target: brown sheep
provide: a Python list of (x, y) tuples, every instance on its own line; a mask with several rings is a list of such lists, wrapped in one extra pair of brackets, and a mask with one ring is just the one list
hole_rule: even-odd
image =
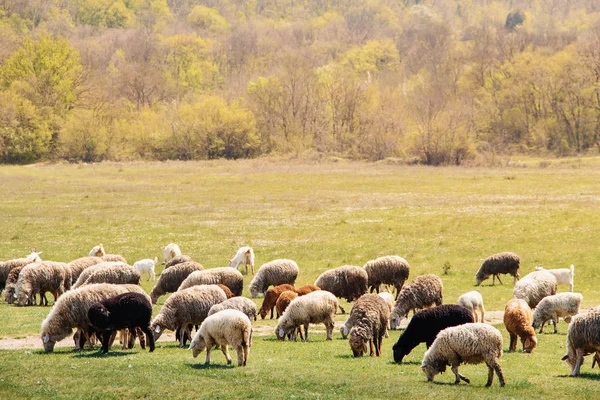
[(517, 337), (520, 337), (523, 345), (523, 353), (531, 353), (537, 344), (537, 339), (532, 325), (533, 319), (533, 314), (531, 309), (525, 301), (521, 299), (511, 299), (506, 305), (504, 315), (504, 323), (510, 337), (510, 342), (509, 351), (515, 351), (517, 346)]
[[(269, 310), (271, 314), (270, 319), (273, 319), (274, 313), (274, 309), (276, 305), (277, 300), (282, 293), (287, 290), (291, 291), (295, 291), (294, 286), (289, 284), (283, 284), (268, 289), (264, 297), (263, 303), (259, 311), (259, 314), (264, 320)], [(279, 318), (279, 314), (276, 316)]]
[(276, 304), (277, 314), (279, 315), (283, 315), (283, 313), (292, 300), (299, 296), (298, 295), (295, 291), (289, 290), (285, 290), (287, 291), (282, 292), (277, 300)]
[(314, 285), (308, 284), (309, 285), (304, 285), (300, 287), (295, 289), (296, 293), (300, 296), (301, 296), (305, 295), (314, 291), (321, 290), (319, 287)]

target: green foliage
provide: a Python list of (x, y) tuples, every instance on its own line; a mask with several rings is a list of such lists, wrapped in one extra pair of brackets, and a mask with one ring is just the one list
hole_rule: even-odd
[(228, 28), (229, 25), (226, 19), (220, 15), (218, 11), (212, 8), (201, 5), (196, 5), (191, 11), (187, 19), (188, 23), (197, 28), (206, 29), (213, 31), (222, 31)]
[(341, 65), (348, 65), (357, 72), (366, 74), (367, 72), (372, 73), (380, 72), (398, 67), (399, 57), (397, 49), (394, 43), (391, 39), (380, 41), (369, 41), (363, 46), (351, 49), (341, 57)]

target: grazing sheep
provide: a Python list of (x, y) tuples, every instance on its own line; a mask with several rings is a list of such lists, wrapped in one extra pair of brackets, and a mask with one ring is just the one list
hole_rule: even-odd
[[(368, 291), (368, 275), (364, 268), (346, 265), (323, 272), (317, 279), (314, 284), (322, 289), (330, 292), (339, 298), (345, 298), (349, 303), (357, 299)], [(345, 310), (340, 306), (340, 311), (345, 315)]]
[[(457, 301), (457, 304), (462, 306), (470, 310), (473, 314), (474, 318), (474, 322), (485, 322), (484, 316), (485, 310), (482, 296), (479, 292), (475, 291), (470, 291), (460, 296)], [(477, 309), (481, 315), (481, 319), (482, 320), (478, 321)]]
[(404, 357), (409, 354), (415, 347), (421, 343), (425, 343), (427, 348), (431, 346), (440, 331), (446, 328), (474, 322), (473, 313), (462, 306), (453, 304), (446, 304), (418, 311), (411, 319), (408, 325), (393, 347), (393, 352), (395, 363), (401, 363)]
[[(270, 318), (273, 319), (274, 309), (275, 309), (277, 300), (281, 294), (285, 291), (295, 291), (294, 286), (289, 284), (283, 284), (268, 289), (264, 297), (264, 300), (259, 312), (261, 319), (265, 319), (266, 315), (270, 310)], [(277, 314), (277, 318), (281, 317)]]
[(433, 274), (425, 274), (417, 277), (412, 281), (403, 287), (399, 295), (396, 303), (390, 315), (390, 323), (391, 329), (395, 329), (399, 326), (402, 319), (408, 315), (409, 311), (413, 311), (434, 305), (438, 306), (442, 304), (443, 298), (443, 284), (441, 279), (437, 276)]
[(4, 262), (0, 262), (0, 295), (4, 289), (5, 289), (10, 272), (15, 268), (24, 266), (30, 264), (34, 262), (40, 262), (42, 261), (34, 261), (34, 259), (28, 258), (20, 258), (18, 259), (9, 260)]
[(151, 328), (154, 333), (155, 341), (159, 338), (166, 328), (173, 331), (180, 330), (180, 347), (185, 347), (186, 334), (191, 338), (191, 333), (188, 325), (200, 325), (207, 316), (209, 311), (212, 306), (227, 300), (225, 293), (216, 285), (197, 285), (174, 293), (166, 300), (159, 314), (151, 321)]
[(517, 344), (517, 337), (520, 337), (523, 345), (523, 353), (531, 353), (537, 345), (537, 339), (532, 325), (533, 321), (533, 314), (531, 309), (523, 299), (512, 299), (506, 304), (504, 315), (504, 324), (510, 336), (510, 342), (509, 351), (515, 351)]
[(117, 330), (128, 328), (133, 340), (135, 336), (136, 328), (140, 328), (146, 335), (150, 348), (150, 352), (154, 351), (154, 338), (149, 326), (152, 315), (152, 307), (148, 295), (139, 293), (124, 293), (103, 300), (91, 306), (88, 311), (88, 318), (95, 329), (101, 332), (102, 352), (107, 354), (109, 346), (110, 336)]
[(137, 284), (139, 285), (141, 277), (140, 273), (128, 265), (119, 263), (120, 264), (110, 265), (95, 271), (90, 275), (81, 286), (98, 283), (127, 284)]
[(126, 264), (127, 264), (127, 260), (122, 256), (117, 254), (106, 254), (101, 257), (101, 259), (105, 262), (120, 262)]
[(119, 262), (107, 262), (103, 261), (95, 265), (90, 266), (86, 268), (80, 273), (78, 278), (72, 286), (72, 289), (76, 289), (84, 285), (87, 280), (90, 276), (96, 272), (108, 267), (118, 266), (127, 267), (129, 266), (125, 263)]
[(499, 274), (508, 274), (514, 276), (514, 285), (519, 278), (520, 259), (518, 255), (512, 252), (503, 252), (493, 255), (484, 260), (476, 274), (476, 286), (478, 286), (485, 280), (492, 276), (493, 278), (493, 284), (494, 286), (496, 277), (502, 285)]
[(491, 386), (495, 370), (499, 378), (501, 388), (506, 384), (498, 359), (502, 356), (502, 335), (497, 329), (490, 325), (482, 323), (467, 323), (442, 330), (424, 356), (421, 367), (426, 376), (428, 381), (433, 381), (434, 376), (446, 370), (446, 366), (450, 365), (455, 377), (455, 384), (460, 383), (460, 379), (470, 384), (470, 380), (458, 372), (458, 367), (461, 363), (474, 364), (485, 362), (489, 370), (486, 387)]
[(567, 352), (561, 359), (567, 362), (572, 369), (571, 377), (580, 376), (580, 369), (584, 360), (584, 356), (589, 354), (594, 353), (594, 363), (600, 358), (598, 354), (600, 351), (600, 307), (595, 307), (585, 314), (579, 315), (575, 317), (569, 326), (567, 336)]
[(215, 268), (199, 271), (195, 271), (188, 275), (178, 288), (179, 291), (195, 285), (208, 284), (222, 284), (226, 286), (230, 289), (234, 296), (241, 296), (243, 289), (243, 275), (239, 271), (226, 267), (222, 268)]
[(181, 251), (178, 245), (173, 243), (171, 243), (164, 247), (164, 261), (166, 265), (170, 260), (174, 258), (182, 255)]
[(144, 272), (148, 273), (148, 281), (150, 280), (155, 281), (155, 265), (158, 260), (156, 256), (154, 259), (144, 259), (137, 261), (133, 264), (133, 268), (137, 270), (141, 276)]
[(570, 268), (551, 269), (549, 270), (544, 269), (542, 266), (537, 266), (534, 271), (545, 271), (549, 272), (556, 277), (558, 285), (569, 285), (569, 291), (573, 292), (574, 288), (574, 265), (570, 265)]
[(86, 269), (93, 266), (104, 262), (101, 257), (91, 256), (79, 258), (68, 263), (68, 266), (71, 272), (71, 285), (74, 286), (82, 272)]
[(165, 270), (175, 265), (187, 262), (193, 261), (191, 257), (187, 255), (181, 255), (171, 259), (171, 260), (166, 263), (164, 268)]
[(379, 294), (379, 289), (381, 284), (393, 285), (396, 290), (396, 298), (409, 275), (410, 267), (408, 263), (404, 258), (397, 256), (384, 256), (367, 262), (364, 267), (364, 268), (368, 275), (368, 284), (371, 294), (375, 289)]
[(278, 317), (282, 315), (289, 305), (291, 301), (297, 297), (298, 297), (298, 295), (295, 291), (289, 290), (285, 290), (287, 291), (282, 292), (280, 296), (278, 298), (276, 302), (276, 306), (277, 312)]
[(533, 310), (544, 297), (556, 294), (557, 288), (557, 282), (555, 276), (546, 271), (535, 271), (530, 273), (517, 282), (513, 290), (513, 297), (525, 300)]
[(252, 320), (256, 320), (257, 311), (256, 308), (256, 304), (251, 300), (245, 297), (240, 296), (236, 296), (229, 299), (221, 303), (213, 305), (209, 311), (209, 316), (223, 310), (228, 309), (235, 309), (242, 312), (248, 316)]
[(295, 282), (300, 269), (294, 260), (279, 259), (278, 260), (274, 260), (262, 265), (258, 270), (251, 282), (249, 288), (252, 298), (256, 298), (259, 293), (265, 294), (270, 285), (275, 286), (283, 284), (288, 284), (293, 285)]
[(25, 266), (26, 265), (22, 265), (11, 269), (8, 275), (6, 282), (5, 301), (9, 304), (13, 304), (16, 297), (15, 295), (16, 285), (20, 273)]
[(559, 318), (563, 318), (566, 322), (570, 322), (570, 317), (578, 314), (580, 305), (584, 297), (578, 293), (566, 292), (544, 297), (538, 304), (533, 313), (533, 320), (532, 327), (536, 328), (540, 327), (539, 333), (543, 333), (544, 324), (548, 321), (552, 319), (554, 327), (554, 333), (557, 333), (557, 325)]
[(35, 304), (35, 295), (40, 294), (40, 305), (49, 305), (45, 296), (45, 292), (49, 292), (53, 295), (55, 304), (61, 294), (70, 289), (71, 279), (70, 271), (66, 263), (61, 263), (49, 261), (43, 261), (40, 263), (34, 263), (26, 265), (20, 273), (15, 288), (16, 304), (20, 306)]
[(192, 261), (190, 262), (186, 262), (175, 265), (168, 269), (162, 272), (157, 282), (151, 291), (150, 296), (153, 304), (156, 304), (159, 297), (167, 293), (176, 292), (181, 284), (192, 272), (204, 270), (201, 264)]
[(42, 328), (41, 337), (44, 345), (44, 349), (47, 353), (53, 351), (55, 343), (63, 339), (72, 333), (73, 328), (76, 328), (83, 332), (87, 339), (90, 322), (88, 316), (88, 310), (92, 305), (115, 295), (128, 292), (144, 293), (143, 289), (136, 285), (95, 284), (69, 291), (59, 298), (54, 306), (42, 324)]
[(233, 268), (237, 270), (240, 264), (244, 264), (246, 269), (246, 275), (248, 272), (248, 265), (250, 265), (253, 276), (254, 274), (254, 262), (255, 258), (254, 253), (252, 248), (248, 246), (244, 246), (239, 249), (234, 257), (229, 260), (229, 267)]
[(334, 318), (335, 312), (338, 306), (338, 300), (333, 294), (324, 290), (319, 290), (297, 298), (292, 301), (284, 313), (279, 319), (275, 331), (278, 340), (284, 340), (286, 336), (291, 340), (296, 340), (296, 332), (301, 325), (304, 325), (304, 341), (308, 341), (308, 328), (310, 323), (325, 323), (327, 335), (327, 340), (332, 340), (332, 333), (334, 325)]
[(236, 350), (238, 357), (238, 367), (246, 366), (251, 345), (252, 328), (250, 320), (247, 315), (240, 311), (232, 309), (226, 309), (218, 312), (206, 318), (190, 344), (189, 349), (193, 350), (193, 357), (196, 358), (200, 353), (206, 349), (207, 354), (205, 363), (210, 364), (210, 354), (213, 346), (219, 345), (226, 358), (228, 366), (232, 363), (231, 358), (228, 353), (228, 346), (230, 345)]
[(367, 341), (369, 344), (370, 352), (370, 356), (376, 355), (378, 358), (381, 354), (381, 347), (383, 338), (386, 334), (390, 311), (386, 303), (381, 297), (376, 294), (366, 294), (357, 299), (350, 312), (349, 321), (350, 319), (349, 343), (354, 357), (360, 357), (367, 352)]
[(318, 286), (317, 286), (309, 284), (296, 288), (295, 290), (298, 295), (301, 296), (305, 295), (314, 291), (321, 290)]

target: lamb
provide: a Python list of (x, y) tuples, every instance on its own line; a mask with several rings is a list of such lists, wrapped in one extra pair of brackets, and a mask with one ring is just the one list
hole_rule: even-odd
[(564, 318), (565, 322), (570, 322), (571, 318), (570, 317), (578, 314), (580, 305), (584, 297), (578, 293), (567, 292), (545, 297), (538, 304), (533, 313), (533, 328), (537, 328), (540, 327), (539, 333), (543, 333), (544, 324), (548, 321), (552, 319), (554, 327), (554, 333), (557, 333), (557, 325), (559, 318)]
[(187, 255), (182, 255), (175, 257), (166, 263), (164, 268), (165, 270), (175, 265), (187, 262), (193, 261), (191, 257)]
[(248, 265), (252, 266), (251, 267), (252, 275), (254, 275), (254, 262), (255, 258), (254, 253), (252, 248), (248, 246), (244, 246), (239, 249), (234, 257), (229, 260), (229, 267), (233, 268), (237, 270), (240, 264), (244, 264), (246, 269), (246, 275), (248, 272)]
[(458, 367), (461, 363), (476, 364), (485, 362), (489, 371), (486, 387), (491, 386), (495, 370), (499, 378), (501, 388), (506, 384), (498, 358), (502, 357), (502, 335), (497, 329), (490, 325), (482, 323), (467, 323), (442, 330), (424, 356), (421, 367), (426, 376), (428, 381), (432, 381), (435, 375), (446, 370), (446, 366), (450, 365), (455, 375), (455, 384), (460, 383), (460, 379), (470, 384), (470, 380), (458, 372)]
[(368, 283), (371, 294), (375, 289), (379, 294), (379, 288), (381, 284), (387, 284), (392, 285), (396, 290), (396, 298), (409, 275), (410, 267), (408, 263), (404, 258), (397, 256), (384, 256), (367, 262), (364, 267), (364, 268), (368, 275)]
[(509, 351), (512, 352), (516, 350), (517, 342), (517, 337), (521, 338), (524, 353), (531, 353), (537, 345), (537, 339), (532, 325), (533, 321), (533, 314), (531, 309), (523, 299), (512, 299), (506, 304), (504, 315), (504, 324), (510, 336), (510, 342)]
[(26, 265), (22, 265), (11, 269), (8, 275), (6, 282), (5, 301), (9, 304), (13, 304), (15, 297), (16, 284), (18, 280), (18, 277), (21, 271)]
[(148, 295), (137, 293), (123, 293), (104, 300), (91, 306), (88, 311), (88, 318), (95, 329), (101, 332), (102, 352), (107, 353), (111, 336), (116, 330), (125, 329), (127, 328), (131, 334), (130, 342), (134, 341), (136, 328), (140, 328), (146, 335), (150, 348), (150, 352), (154, 352), (154, 338), (149, 326), (152, 315), (152, 307)]
[(228, 353), (228, 345), (230, 345), (236, 350), (238, 357), (238, 367), (246, 366), (248, 359), (251, 343), (252, 329), (251, 322), (247, 315), (240, 311), (232, 309), (227, 309), (216, 313), (206, 318), (190, 344), (189, 349), (193, 350), (193, 357), (196, 358), (200, 353), (206, 349), (207, 354), (205, 363), (210, 364), (210, 354), (213, 346), (219, 345), (226, 358), (228, 366), (232, 363), (231, 358)]
[(556, 294), (557, 288), (557, 282), (556, 277), (547, 271), (535, 271), (530, 273), (517, 282), (513, 290), (513, 297), (525, 300), (533, 310), (544, 297)]
[(71, 272), (71, 286), (75, 285), (79, 277), (84, 270), (92, 266), (99, 264), (103, 262), (102, 258), (94, 256), (90, 256), (79, 258), (68, 263), (68, 266)]
[(381, 348), (383, 337), (386, 335), (389, 316), (389, 309), (386, 303), (382, 298), (375, 294), (365, 294), (358, 299), (351, 309), (349, 320), (352, 320), (349, 336), (349, 343), (354, 357), (361, 357), (367, 350), (367, 342), (369, 343), (370, 351), (370, 356), (376, 355), (378, 358), (381, 354)]
[(493, 255), (484, 260), (476, 274), (476, 286), (478, 286), (491, 275), (493, 278), (493, 284), (494, 286), (496, 277), (502, 285), (499, 274), (508, 274), (514, 276), (514, 285), (519, 278), (520, 259), (518, 255), (512, 252), (503, 252)]
[(446, 328), (474, 322), (473, 313), (462, 306), (453, 304), (445, 304), (420, 311), (415, 314), (411, 319), (408, 325), (393, 347), (393, 352), (395, 363), (401, 363), (404, 357), (409, 354), (418, 345), (424, 342), (429, 349), (439, 333)]
[(319, 290), (297, 298), (292, 301), (284, 313), (279, 319), (275, 331), (278, 340), (284, 340), (286, 336), (291, 340), (296, 340), (296, 332), (301, 325), (304, 325), (304, 341), (308, 341), (308, 328), (310, 323), (325, 323), (327, 335), (327, 340), (332, 340), (332, 333), (334, 325), (334, 318), (335, 312), (338, 307), (338, 301), (335, 295), (324, 290)]
[(278, 298), (276, 302), (276, 306), (277, 312), (278, 317), (282, 315), (289, 305), (293, 299), (294, 299), (299, 296), (298, 295), (295, 291), (289, 290), (285, 290), (287, 291), (282, 292), (280, 296)]
[[(323, 272), (317, 279), (314, 284), (322, 289), (330, 292), (339, 298), (345, 298), (349, 303), (357, 299), (368, 291), (368, 275), (364, 268), (346, 265)], [(345, 310), (340, 306), (341, 313), (345, 313)]]
[(188, 275), (178, 288), (179, 291), (195, 285), (208, 284), (222, 284), (226, 286), (230, 289), (234, 296), (241, 296), (243, 289), (243, 275), (239, 271), (226, 267), (222, 268), (215, 268), (199, 271), (195, 271)]
[(402, 319), (407, 316), (409, 311), (425, 308), (435, 304), (437, 306), (441, 305), (443, 301), (443, 285), (441, 280), (438, 276), (431, 274), (425, 274), (417, 277), (412, 281), (403, 287), (399, 295), (396, 303), (390, 315), (390, 325), (392, 330), (399, 326)]
[[(293, 285), (286, 284), (282, 284), (268, 289), (264, 297), (264, 300), (259, 312), (261, 319), (265, 319), (266, 315), (270, 310), (270, 318), (273, 319), (274, 309), (275, 309), (277, 300), (281, 294), (285, 291), (296, 291)], [(277, 318), (281, 317), (277, 314)]]
[(204, 270), (201, 264), (191, 261), (193, 262), (186, 262), (173, 266), (167, 270), (163, 271), (152, 290), (150, 294), (153, 304), (156, 304), (159, 297), (167, 293), (176, 292), (181, 284), (192, 272)]
[(259, 293), (265, 294), (270, 285), (276, 286), (283, 284), (288, 284), (293, 285), (299, 272), (299, 267), (295, 261), (283, 259), (274, 260), (262, 265), (258, 270), (251, 282), (249, 288), (252, 298), (256, 298)]
[(87, 336), (87, 333), (90, 322), (88, 316), (88, 310), (92, 305), (115, 295), (128, 292), (144, 293), (143, 289), (136, 285), (126, 285), (96, 284), (69, 291), (60, 297), (42, 324), (41, 338), (46, 352), (52, 352), (54, 347), (55, 343), (63, 339), (72, 333), (73, 328), (77, 328)]
[(473, 314), (475, 322), (479, 322), (478, 319), (477, 310), (481, 313), (481, 322), (485, 322), (484, 316), (485, 310), (482, 296), (479, 292), (475, 291), (470, 291), (460, 296), (456, 303), (465, 307), (470, 310)]
[(97, 271), (109, 267), (117, 266), (128, 267), (127, 263), (117, 262), (106, 262), (102, 262), (91, 266), (86, 268), (81, 272), (79, 276), (75, 282), (72, 286), (72, 289), (76, 289), (82, 286), (86, 282), (89, 277)]
[(567, 362), (572, 369), (571, 376), (575, 377), (580, 375), (580, 369), (584, 360), (584, 356), (589, 354), (594, 353), (594, 363), (599, 359), (598, 352), (600, 352), (600, 307), (595, 307), (586, 314), (580, 315), (574, 318), (568, 329), (567, 338), (567, 352), (561, 359)]
[(252, 321), (252, 319), (256, 321), (257, 310), (256, 309), (256, 304), (251, 300), (245, 297), (240, 296), (236, 296), (229, 299), (221, 303), (213, 305), (208, 312), (208, 316), (212, 315), (220, 311), (227, 309), (235, 309), (242, 312), (248, 316)]
[(537, 266), (534, 271), (548, 271), (556, 277), (558, 285), (569, 285), (570, 288), (569, 291), (573, 292), (574, 288), (574, 265), (570, 265), (570, 268), (551, 269), (549, 270), (544, 269), (542, 266)]
[(128, 284), (139, 284), (141, 277), (140, 273), (127, 264), (118, 263), (114, 265), (110, 265), (95, 271), (89, 276), (81, 286), (97, 283)]
[[(37, 258), (22, 258), (10, 260), (4, 262), (0, 262), (0, 294), (5, 289), (10, 272), (15, 268), (20, 267), (36, 262), (41, 262), (38, 255)], [(40, 261), (35, 261), (35, 259), (39, 260)]]
[(35, 303), (35, 295), (40, 294), (40, 305), (49, 304), (45, 296), (45, 292), (51, 292), (54, 297), (55, 304), (60, 295), (70, 288), (71, 280), (70, 271), (66, 263), (61, 263), (48, 261), (44, 261), (40, 263), (34, 263), (26, 265), (20, 273), (15, 288), (16, 304), (20, 306)]
[(159, 314), (151, 321), (151, 327), (156, 341), (166, 329), (175, 331), (180, 329), (180, 347), (185, 347), (186, 335), (191, 336), (188, 325), (200, 325), (207, 316), (209, 311), (212, 306), (227, 300), (225, 293), (216, 285), (198, 285), (175, 292), (166, 300)]
[(171, 243), (164, 247), (164, 261), (166, 265), (170, 260), (174, 258), (182, 255), (181, 251), (178, 245), (173, 243)]
[(155, 265), (158, 260), (156, 256), (154, 259), (144, 259), (137, 261), (133, 264), (133, 268), (137, 270), (141, 276), (144, 272), (148, 273), (148, 281), (150, 280), (155, 281)]

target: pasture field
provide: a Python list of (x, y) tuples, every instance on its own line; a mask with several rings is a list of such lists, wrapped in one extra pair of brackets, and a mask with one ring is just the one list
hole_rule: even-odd
[[(484, 258), (499, 251), (513, 251), (521, 256), (521, 277), (540, 264), (552, 269), (575, 264), (575, 290), (584, 294), (583, 308), (599, 305), (600, 254), (600, 158), (513, 161), (505, 168), (442, 168), (342, 162), (323, 164), (270, 160), (67, 165), (0, 166), (0, 180), (4, 193), (0, 208), (0, 260), (27, 255), (30, 247), (37, 247), (45, 260), (68, 261), (85, 255), (95, 245), (102, 242), (107, 252), (123, 254), (130, 263), (142, 258), (162, 257), (162, 248), (171, 241), (179, 244), (183, 251), (208, 268), (224, 266), (240, 245), (250, 244), (256, 252), (256, 267), (275, 258), (292, 258), (300, 264), (299, 284), (312, 283), (322, 271), (345, 264), (360, 265), (381, 255), (398, 254), (411, 263), (411, 278), (424, 273), (437, 273), (444, 282), (444, 302), (453, 303), (460, 294), (474, 289), (474, 274)], [(212, 366), (204, 367), (204, 353), (194, 360), (189, 351), (177, 348), (174, 342), (159, 341), (155, 353), (139, 350), (121, 351), (118, 346), (106, 357), (95, 351), (76, 352), (63, 347), (48, 355), (35, 349), (0, 350), (0, 398), (253, 398), (399, 398), (464, 398), (471, 395), (483, 398), (565, 397), (592, 398), (600, 388), (600, 373), (590, 369), (592, 359), (586, 360), (581, 379), (568, 379), (569, 367), (559, 359), (565, 353), (566, 323), (559, 323), (559, 334), (540, 334), (538, 347), (531, 356), (523, 353), (504, 354), (501, 360), (508, 386), (483, 388), (488, 373), (485, 365), (463, 366), (459, 370), (473, 382), (455, 387), (449, 370), (429, 385), (419, 367), (425, 346), (417, 347), (401, 366), (393, 363), (391, 347), (401, 333), (395, 330), (384, 342), (383, 357), (353, 359), (348, 345), (335, 329), (333, 342), (324, 342), (323, 327), (315, 326), (311, 343), (276, 342), (273, 334), (274, 320), (258, 321), (247, 368), (226, 368), (222, 354), (214, 352)], [(0, 339), (37, 335), (50, 307), (13, 308), (2, 301), (0, 305)], [(500, 311), (512, 296), (512, 278), (506, 277), (503, 285), (490, 286), (491, 280), (479, 288), (488, 311)], [(149, 292), (153, 284), (143, 278), (143, 287)], [(245, 295), (249, 295), (247, 288), (252, 276), (245, 276)], [(503, 326), (497, 326), (504, 333), (506, 350), (509, 339)], [(156, 314), (166, 297), (162, 297), (155, 309)], [(338, 314), (336, 320), (341, 323), (346, 317)]]

